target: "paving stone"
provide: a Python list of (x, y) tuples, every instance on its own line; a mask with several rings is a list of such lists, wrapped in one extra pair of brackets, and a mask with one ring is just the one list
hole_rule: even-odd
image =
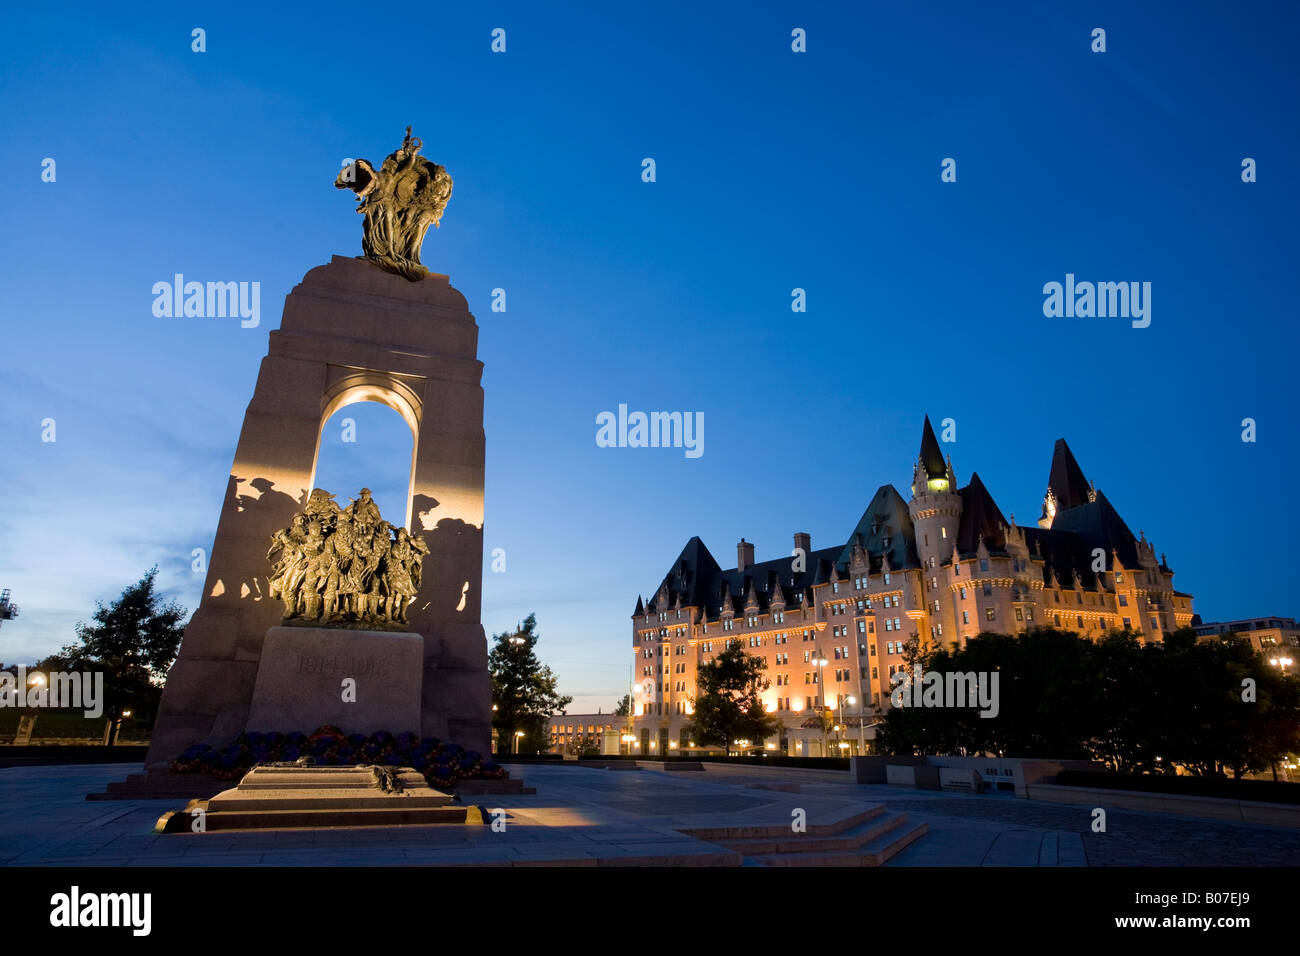
[(681, 827), (787, 827), (794, 808), (805, 810), (809, 825), (834, 824), (876, 805), (926, 824), (929, 832), (890, 860), (887, 866), (991, 866), (1300, 865), (1300, 831), (1279, 827), (1111, 809), (1106, 833), (1092, 833), (1090, 808), (1025, 800), (1002, 794), (972, 795), (842, 783), (800, 782), (800, 793), (756, 790), (743, 778), (720, 782), (716, 774), (618, 774), (589, 768), (513, 765), (512, 772), (538, 793), (475, 796), (471, 803), (508, 812), (506, 832), (466, 825), (159, 835), (151, 831), (161, 811), (180, 808), (176, 801), (131, 801), (110, 805), (85, 801), (84, 796), (137, 769), (120, 765), (0, 768), (0, 862), (5, 865), (104, 866), (422, 866), (537, 865), (565, 860), (584, 865), (727, 865), (739, 861), (724, 848), (679, 832)]

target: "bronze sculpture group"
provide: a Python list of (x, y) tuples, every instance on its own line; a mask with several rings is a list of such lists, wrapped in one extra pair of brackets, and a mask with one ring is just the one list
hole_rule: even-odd
[(352, 623), (407, 624), (407, 608), (420, 588), (423, 558), (430, 552), (422, 537), (383, 520), (369, 489), (362, 488), (359, 497), (341, 509), (331, 494), (319, 488), (311, 492), (302, 512), (295, 514), (289, 527), (273, 533), (267, 559), (280, 552), (269, 576), (269, 596), (282, 600), (285, 621), (337, 625)]
[(336, 188), (353, 190), (358, 198), (357, 212), (363, 216), (363, 250), (365, 257), (387, 271), (417, 282), (428, 274), (428, 270), (420, 261), (421, 246), (429, 225), (437, 227), (451, 195), (453, 183), (445, 168), (418, 155), (423, 143), (408, 128), (402, 145), (385, 159), (378, 170), (366, 159), (357, 159), (338, 174), (335, 183)]

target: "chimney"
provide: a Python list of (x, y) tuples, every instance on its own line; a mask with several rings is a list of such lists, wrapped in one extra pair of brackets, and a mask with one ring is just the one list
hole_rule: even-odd
[(810, 534), (806, 533), (794, 533), (794, 549), (801, 549), (805, 558), (811, 551), (811, 541)]
[(743, 537), (737, 546), (737, 572), (744, 572), (746, 568), (753, 566), (754, 562), (754, 547), (753, 543), (746, 542)]

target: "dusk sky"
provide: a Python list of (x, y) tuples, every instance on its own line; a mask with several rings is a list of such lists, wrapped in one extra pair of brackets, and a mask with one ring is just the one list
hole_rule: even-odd
[[(1296, 410), (1297, 74), (1292, 46), (1300, 18), (1292, 4), (918, 4), (756, 4), (264, 5), (253, 18), (222, 6), (23, 5), (8, 11), (0, 40), (7, 227), (0, 235), (2, 488), (0, 574), (22, 615), (0, 627), (0, 661), (29, 663), (74, 639), (74, 626), (157, 563), (163, 590), (193, 611), (203, 585), (190, 553), (211, 547), (242, 418), (285, 297), (311, 267), (362, 252), (354, 196), (331, 185), (345, 158), (384, 159), (409, 126), (456, 183), (441, 226), (426, 237), (422, 261), (464, 293), (479, 323), (487, 433), (484, 625), (490, 636), (537, 612), (541, 657), (559, 673), (573, 713), (612, 707), (628, 686), (631, 611), (695, 534), (727, 568), (743, 535), (763, 560), (791, 552), (793, 531), (811, 532), (814, 548), (843, 543), (880, 484), (907, 492), (924, 417), (956, 420), (957, 442), (946, 446), (963, 485), (976, 470), (1005, 513), (1030, 526), (1039, 516), (1054, 440), (1065, 436), (1086, 474), (1167, 559), (1205, 620), (1296, 614)], [(411, 437), (394, 411), (353, 405), (326, 424), (318, 482), (345, 501), (365, 483), (387, 515), (402, 519)], [(155, 318), (151, 286), (178, 273), (195, 280), (260, 282), (261, 320)], [(597, 447), (597, 414), (629, 410), (704, 413), (704, 451)], [(1151, 283), (1150, 327), (1121, 318), (1046, 318), (1043, 286), (1076, 280)], [(357, 443), (339, 441), (343, 417), (356, 419)], [(957, 182), (941, 182), (941, 160), (955, 158)], [(807, 53), (791, 51), (792, 29), (806, 29)], [(506, 573), (490, 571), (491, 549), (505, 549)], [(791, 312), (793, 289), (806, 289), (807, 313)], [(506, 53), (490, 51), (492, 29), (506, 30)], [(507, 312), (492, 312), (492, 289), (506, 289)], [(206, 52), (191, 51), (193, 28), (206, 30)], [(1246, 157), (1256, 160), (1258, 182), (1241, 181)], [(1244, 418), (1255, 419), (1258, 441), (1242, 442)], [(656, 182), (642, 182), (642, 159), (655, 160)], [(1096, 27), (1106, 29), (1106, 52), (1091, 52)], [(43, 159), (55, 159), (56, 181), (42, 181)]]

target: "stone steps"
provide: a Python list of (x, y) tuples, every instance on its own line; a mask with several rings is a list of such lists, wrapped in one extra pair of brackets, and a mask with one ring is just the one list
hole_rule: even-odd
[(909, 823), (906, 814), (890, 814), (885, 820), (868, 828), (875, 834), (864, 843), (851, 849), (837, 849), (826, 847), (798, 852), (780, 852), (746, 856), (744, 865), (768, 867), (796, 867), (801, 866), (832, 867), (874, 867), (882, 865), (906, 847), (926, 834), (926, 823)]
[(886, 813), (883, 807), (876, 807), (868, 818), (835, 833), (824, 835), (792, 832), (788, 826), (780, 837), (771, 837), (752, 839), (730, 839), (717, 842), (722, 845), (748, 856), (805, 852), (815, 850), (854, 850), (899, 824), (897, 818)]
[(512, 794), (525, 795), (534, 794), (538, 791), (533, 787), (526, 787), (521, 779), (509, 777), (495, 779), (481, 778), (462, 780), (457, 780), (453, 788), (454, 792), (459, 795)]
[(155, 824), (155, 833), (188, 832), (202, 810), (203, 832), (245, 830), (320, 829), (482, 823), (482, 815), (477, 808), (454, 804), (454, 796), (429, 788), (422, 775), (406, 767), (383, 779), (370, 767), (289, 767), (259, 766), (249, 771), (237, 785), (207, 800), (190, 800), (184, 809), (163, 814)]
[[(740, 824), (717, 827), (704, 827), (684, 828), (680, 831), (701, 840), (717, 843), (732, 840), (754, 840), (762, 838), (786, 838), (792, 835), (790, 822), (765, 826)], [(882, 804), (873, 804), (860, 811), (830, 823), (808, 824), (804, 837), (819, 836), (834, 836), (880, 815), (885, 810)]]
[[(204, 821), (205, 832), (263, 830), (380, 827), (481, 823), (481, 815), (476, 808), (456, 805), (449, 806), (388, 808), (373, 806), (338, 808), (221, 810), (206, 813)], [(155, 828), (155, 833), (191, 832), (194, 809), (207, 810), (208, 801), (192, 801), (185, 809), (162, 814)]]
[(171, 771), (157, 771), (149, 773), (132, 773), (123, 781), (109, 782), (103, 793), (90, 793), (86, 795), (87, 801), (165, 799), (184, 800), (210, 797), (231, 786), (232, 781), (221, 781), (202, 774), (182, 774)]
[[(277, 790), (265, 790), (237, 800), (222, 800), (222, 794), (204, 802), (209, 812), (233, 812), (254, 811), (325, 810), (336, 809), (339, 802), (334, 792), (312, 792)], [(346, 801), (348, 809), (394, 809), (393, 804), (398, 801), (405, 810), (449, 806), (454, 802), (454, 797), (431, 790), (429, 795), (400, 794), (395, 796), (384, 794), (373, 795), (363, 794), (349, 795)]]

